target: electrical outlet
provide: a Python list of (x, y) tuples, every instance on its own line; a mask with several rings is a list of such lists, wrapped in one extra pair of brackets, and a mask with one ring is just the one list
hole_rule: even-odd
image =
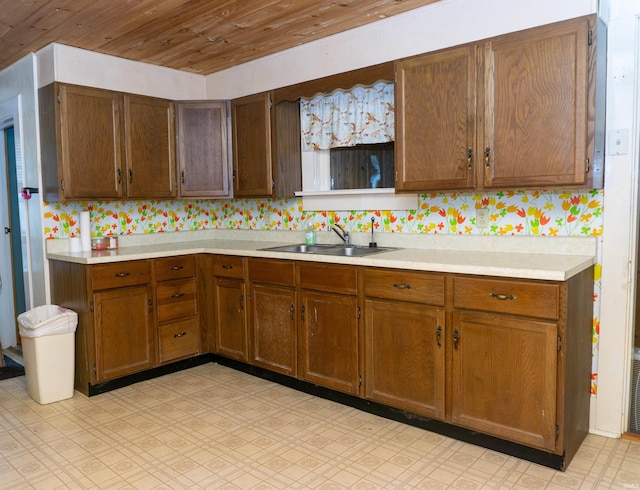
[(476, 208), (476, 226), (479, 228), (489, 228), (489, 210), (486, 208)]

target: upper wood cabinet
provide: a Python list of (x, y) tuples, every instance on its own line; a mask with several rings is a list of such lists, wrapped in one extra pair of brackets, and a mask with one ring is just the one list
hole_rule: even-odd
[(231, 175), (232, 167), (229, 152), (228, 117), (228, 102), (222, 101), (188, 101), (186, 102), (176, 102), (177, 138), (176, 142), (179, 174), (179, 196), (187, 198), (224, 198), (233, 197), (233, 188), (231, 184)]
[(175, 198), (177, 194), (175, 154), (175, 130), (174, 103), (168, 100), (148, 97), (124, 94), (124, 114), (126, 169), (126, 196), (130, 198), (151, 198), (158, 199)]
[(39, 89), (44, 199), (48, 201), (94, 199), (141, 198), (171, 198), (177, 195), (175, 176), (175, 147), (173, 101), (125, 94), (105, 90), (57, 83)]
[(268, 197), (289, 198), (294, 197), (294, 192), (301, 190), (301, 142), (299, 106), (297, 102), (282, 101), (274, 107), (272, 103), (272, 92), (266, 92), (236, 99), (231, 102), (233, 143), (233, 173), (234, 193), (235, 197)]
[[(400, 191), (561, 187), (602, 187), (601, 135), (596, 128), (596, 41), (595, 16), (588, 16), (526, 30), (463, 46), (399, 61), (396, 66), (396, 189)], [(600, 59), (599, 69), (605, 65)]]

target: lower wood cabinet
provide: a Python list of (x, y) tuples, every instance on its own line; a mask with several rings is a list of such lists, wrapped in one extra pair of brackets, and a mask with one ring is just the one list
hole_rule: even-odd
[(325, 387), (352, 394), (358, 394), (360, 386), (359, 361), (359, 339), (358, 330), (360, 310), (357, 295), (357, 268), (349, 266), (306, 263), (299, 263), (300, 309), (300, 321), (298, 355), (300, 364), (299, 371), (300, 378)]
[(297, 376), (297, 293), (295, 287), (295, 262), (289, 261), (249, 258), (248, 263), (250, 295), (250, 362), (261, 367), (290, 376)]
[(95, 334), (95, 381), (100, 382), (151, 368), (154, 364), (154, 337), (152, 316), (153, 310), (151, 286), (146, 284), (94, 292), (92, 298)]
[(216, 352), (225, 356), (242, 361), (248, 361), (248, 344), (246, 294), (246, 287), (244, 279), (244, 257), (214, 256), (213, 263), (215, 338)]

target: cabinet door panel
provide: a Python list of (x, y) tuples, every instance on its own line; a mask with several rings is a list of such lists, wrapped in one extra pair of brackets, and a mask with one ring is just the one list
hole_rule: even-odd
[(215, 295), (215, 304), (217, 347), (217, 352), (226, 356), (244, 361), (248, 360), (247, 331), (247, 325), (245, 305), (245, 289), (244, 282), (239, 280), (216, 278), (214, 287)]
[(294, 290), (274, 286), (252, 285), (251, 299), (252, 303), (252, 360), (255, 364), (271, 370), (292, 376), (296, 374), (296, 294)]
[(475, 148), (476, 85), (476, 47), (472, 46), (430, 54), (399, 62), (396, 69), (396, 120), (395, 165), (397, 172), (396, 189), (402, 191), (417, 191), (472, 188), (474, 183), (473, 155), (469, 156), (469, 150)]
[(366, 368), (365, 391), (367, 398), (430, 417), (444, 419), (445, 415), (445, 324), (443, 311), (415, 304), (373, 300), (365, 300), (365, 364)]
[(332, 389), (354, 394), (358, 393), (358, 346), (357, 323), (357, 297), (326, 293), (304, 291), (302, 295), (301, 330), (301, 348), (302, 370), (301, 374), (304, 379)]
[(230, 184), (230, 166), (227, 115), (228, 115), (227, 102), (207, 101), (199, 102), (177, 102), (177, 147), (178, 163), (180, 174), (180, 196), (185, 197), (232, 197), (232, 190)]
[(122, 96), (116, 92), (61, 84), (59, 88), (60, 104), (60, 158), (62, 169), (61, 173), (64, 184), (63, 194), (66, 199), (94, 199), (117, 198), (124, 196), (124, 186), (122, 181), (123, 157), (121, 153), (122, 143), (121, 138), (122, 116)]
[(588, 21), (584, 18), (505, 36), (485, 45), (485, 124), (483, 148), (490, 147), (490, 155), (484, 173), (484, 187), (560, 186), (585, 183), (587, 150), (588, 64), (589, 50)]
[(234, 196), (239, 197), (271, 197), (273, 193), (273, 176), (272, 161), (270, 93), (263, 93), (232, 100), (233, 153), (234, 183)]
[(102, 381), (144, 370), (153, 367), (153, 334), (151, 310), (151, 287), (146, 285), (115, 289), (93, 294), (94, 308), (96, 355), (96, 373), (97, 381)]
[(457, 424), (528, 445), (550, 450), (555, 448), (557, 367), (557, 324), (548, 322), (541, 322), (513, 317), (475, 313), (454, 312), (453, 325), (454, 346), (452, 369), (452, 421)]
[(177, 194), (175, 158), (174, 109), (172, 101), (132, 95), (124, 95), (125, 113), (126, 173), (127, 197), (152, 198), (174, 198)]

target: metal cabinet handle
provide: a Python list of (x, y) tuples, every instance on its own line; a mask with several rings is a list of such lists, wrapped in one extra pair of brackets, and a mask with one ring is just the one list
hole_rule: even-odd
[(171, 294), (171, 298), (177, 298), (181, 297), (185, 295), (185, 293), (179, 292), (180, 293), (176, 293), (172, 295)]
[(187, 332), (181, 332), (183, 333), (175, 334), (174, 333), (173, 338), (179, 338), (187, 335)]
[(180, 270), (184, 268), (184, 266), (172, 266), (169, 270), (176, 271)]
[(301, 308), (301, 315), (302, 321), (305, 321), (305, 305), (302, 305)]
[(412, 289), (412, 288), (411, 284), (394, 283), (391, 285), (395, 288), (400, 289)]
[(490, 154), (491, 150), (490, 146), (486, 146), (484, 152), (484, 157), (486, 169), (490, 167)]
[(295, 319), (295, 305), (293, 304), (291, 304), (290, 309), (290, 317), (293, 322)]
[(453, 336), (454, 348), (457, 352), (458, 348), (458, 344), (460, 337), (460, 333), (458, 329), (454, 329)]
[(488, 295), (492, 298), (500, 300), (515, 300), (516, 296), (512, 294), (504, 295), (506, 294), (500, 294), (493, 292), (492, 292)]
[(239, 300), (240, 309), (243, 310), (244, 310), (244, 296), (245, 295), (241, 294)]
[(122, 181), (122, 173), (120, 169), (118, 169), (117, 172), (117, 182), (119, 185)]
[(468, 170), (472, 170), (473, 151), (473, 148), (469, 147), (467, 151), (467, 156)]
[(131, 274), (128, 272), (120, 272), (122, 273), (117, 273), (116, 272), (115, 277), (122, 278), (129, 276)]
[(228, 264), (224, 264), (223, 263), (222, 268), (226, 270), (230, 270), (233, 269), (233, 266)]
[(130, 168), (128, 171), (129, 179), (129, 184), (131, 184), (133, 180), (133, 172)]
[(184, 184), (185, 184), (185, 174), (184, 169), (181, 173), (181, 183)]
[(441, 342), (442, 328), (439, 324), (436, 329), (436, 337), (437, 345), (440, 349), (441, 346)]

